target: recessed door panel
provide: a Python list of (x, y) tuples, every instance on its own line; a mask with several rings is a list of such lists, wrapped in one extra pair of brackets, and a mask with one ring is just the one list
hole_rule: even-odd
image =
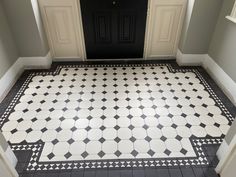
[(152, 2), (151, 0), (150, 11), (150, 16), (149, 18), (150, 22), (148, 28), (147, 51), (147, 55), (146, 53), (147, 58), (152, 58), (154, 59), (160, 57), (165, 56), (169, 57), (170, 56), (174, 57), (176, 55), (176, 51), (177, 47), (183, 20), (185, 7), (186, 5), (186, 0), (153, 0)]
[(82, 40), (83, 40), (82, 35), (82, 31), (79, 25), (79, 14), (77, 6), (77, 0), (39, 0), (40, 7), (42, 14), (43, 19), (45, 28), (46, 28), (48, 39), (52, 53), (54, 58), (76, 58), (83, 59), (84, 57), (83, 47)]

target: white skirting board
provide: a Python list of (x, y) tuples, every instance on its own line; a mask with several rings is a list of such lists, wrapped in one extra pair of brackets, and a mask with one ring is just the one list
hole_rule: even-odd
[(207, 54), (184, 54), (179, 50), (178, 49), (177, 56), (177, 63), (181, 66), (201, 66), (205, 68), (206, 70), (219, 86), (232, 102), (235, 106), (236, 104), (236, 91), (235, 93), (236, 87), (236, 82), (232, 80), (230, 76)]
[(46, 69), (51, 67), (52, 59), (50, 52), (44, 57), (21, 57), (17, 59), (17, 60), (0, 79), (0, 83), (1, 87), (0, 88), (0, 102), (4, 99), (7, 94), (15, 83), (24, 70), (25, 69)]
[(216, 154), (219, 160), (223, 159), (223, 158), (227, 153), (229, 146), (225, 140), (224, 139), (220, 146), (217, 152), (217, 154)]
[(177, 65), (184, 66), (201, 66), (204, 60), (206, 55), (204, 54), (184, 54), (179, 50), (177, 51), (176, 62), (179, 64)]
[(230, 160), (230, 158), (231, 158), (236, 147), (236, 134), (233, 139), (230, 143), (229, 145), (224, 141), (226, 140), (224, 140), (219, 149), (217, 153), (217, 155), (220, 161), (219, 162), (216, 168), (217, 169), (215, 169), (218, 174), (222, 174), (221, 173), (227, 165)]
[(8, 146), (7, 150), (5, 152), (6, 156), (10, 162), (15, 168), (16, 166), (18, 161), (10, 146)]

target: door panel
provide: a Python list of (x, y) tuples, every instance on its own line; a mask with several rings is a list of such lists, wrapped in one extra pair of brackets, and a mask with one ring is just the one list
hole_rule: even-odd
[(135, 26), (136, 22), (135, 13), (133, 12), (122, 12), (119, 17), (119, 33), (118, 31), (119, 39), (118, 43), (135, 43), (136, 24)]
[(111, 18), (111, 14), (109, 13), (97, 13), (95, 14), (94, 15), (94, 23), (95, 23), (94, 27), (95, 35), (95, 39), (97, 44), (102, 43), (111, 43), (112, 41), (112, 29)]
[(83, 59), (84, 57), (82, 41), (82, 32), (78, 25), (79, 19), (78, 13), (77, 4), (76, 0), (39, 0), (40, 7), (48, 38), (53, 55), (53, 57), (58, 58), (78, 58)]
[(150, 6), (150, 16), (149, 18), (150, 22), (148, 28), (147, 52), (147, 58), (155, 58), (163, 56), (173, 56), (173, 58), (176, 54), (177, 47), (182, 26), (182, 24), (184, 16), (184, 12), (186, 4), (186, 0), (153, 0), (151, 5)]
[(46, 9), (45, 7), (45, 12), (47, 15), (47, 19), (48, 21), (51, 38), (53, 45), (54, 51), (56, 54), (56, 56), (65, 57), (70, 56), (74, 56), (74, 57), (79, 55), (77, 48), (76, 40), (75, 36), (75, 27), (72, 20), (73, 18), (70, 7), (47, 7)]
[(98, 1), (90, 0), (81, 0), (81, 7), (83, 23), (87, 56), (88, 59), (101, 59), (124, 58), (143, 58), (144, 39), (146, 23), (147, 4), (147, 0), (102, 0)]

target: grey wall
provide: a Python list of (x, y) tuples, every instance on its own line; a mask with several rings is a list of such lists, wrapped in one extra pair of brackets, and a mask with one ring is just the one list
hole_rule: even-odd
[(225, 18), (226, 15), (230, 15), (235, 0), (224, 0), (223, 6), (218, 20), (214, 34), (212, 38), (212, 39), (209, 50), (209, 54), (224, 71), (236, 82), (236, 24), (230, 21)]
[(44, 56), (48, 53), (49, 49), (47, 43), (48, 42), (43, 41), (45, 38), (44, 39), (39, 30), (40, 30), (37, 25), (38, 25), (36, 20), (31, 2), (31, 0), (2, 0), (8, 19), (10, 25), (16, 42), (16, 44), (19, 50), (19, 55), (23, 57)]
[(7, 20), (1, 1), (0, 2), (0, 79), (10, 67), (17, 59), (18, 57), (18, 53), (17, 48), (16, 48), (14, 39), (13, 39), (11, 31), (8, 24)]
[[(187, 54), (205, 54), (208, 52), (209, 46), (214, 29), (217, 22), (218, 17), (222, 4), (222, 0), (195, 0), (192, 11), (191, 17), (189, 22), (185, 20), (185, 22), (181, 38), (179, 47), (182, 53)], [(187, 27), (185, 26), (188, 25)]]

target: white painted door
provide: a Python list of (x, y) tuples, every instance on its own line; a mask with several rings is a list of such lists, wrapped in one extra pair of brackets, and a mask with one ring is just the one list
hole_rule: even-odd
[(150, 59), (154, 59), (162, 57), (176, 57), (177, 47), (182, 27), (186, 6), (187, 0), (150, 0), (148, 20), (147, 29), (146, 49), (145, 58)]
[(39, 0), (39, 3), (41, 11), (41, 15), (42, 15), (48, 38), (50, 45), (51, 51), (54, 58), (72, 58), (85, 59), (85, 52), (83, 38), (83, 32), (81, 19), (80, 8), (78, 7), (77, 0)]

